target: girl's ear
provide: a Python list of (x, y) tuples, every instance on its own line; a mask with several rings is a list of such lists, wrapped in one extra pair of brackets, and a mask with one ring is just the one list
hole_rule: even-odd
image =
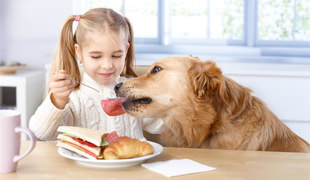
[(220, 85), (220, 79), (222, 75), (222, 71), (218, 68), (214, 62), (209, 61), (203, 62), (201, 61), (197, 63), (194, 63), (188, 72), (190, 80), (191, 80), (194, 92), (198, 98), (201, 98), (207, 95), (212, 94), (218, 94), (218, 89)]
[(76, 54), (76, 55), (80, 61), (81, 64), (82, 62), (82, 55), (81, 50), (78, 44), (75, 44), (74, 46)]
[(130, 44), (131, 43), (127, 42), (126, 49), (126, 53), (127, 55), (128, 50), (130, 46)]

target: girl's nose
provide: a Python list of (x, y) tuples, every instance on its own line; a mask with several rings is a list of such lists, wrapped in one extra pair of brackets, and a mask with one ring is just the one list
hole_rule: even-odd
[(101, 67), (104, 69), (111, 69), (113, 65), (112, 64), (112, 59), (110, 58), (104, 58), (101, 64)]

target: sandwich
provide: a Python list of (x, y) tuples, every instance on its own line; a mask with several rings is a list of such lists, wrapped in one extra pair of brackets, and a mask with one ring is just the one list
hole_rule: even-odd
[(85, 128), (69, 126), (60, 126), (57, 131), (61, 133), (57, 137), (60, 141), (57, 142), (57, 146), (66, 149), (84, 157), (90, 159), (104, 159), (108, 160), (123, 159), (131, 158), (148, 155), (154, 153), (154, 149), (152, 145), (145, 141), (142, 141), (125, 136), (119, 137), (115, 130), (109, 133), (99, 130), (94, 130)]
[(109, 133), (99, 130), (94, 130), (86, 128), (77, 127), (69, 126), (60, 126), (57, 131), (61, 133), (56, 137), (61, 141), (57, 141), (57, 147), (61, 147), (74, 152), (80, 155), (89, 159), (103, 159), (103, 152), (104, 148), (114, 141), (119, 138), (115, 130)]

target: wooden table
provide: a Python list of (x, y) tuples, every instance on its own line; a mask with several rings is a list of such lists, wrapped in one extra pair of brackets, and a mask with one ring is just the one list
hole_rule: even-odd
[[(180, 159), (187, 158), (204, 164), (216, 168), (216, 170), (212, 171), (173, 177), (171, 179), (193, 179), (191, 180), (208, 179), (220, 180), (223, 179), (244, 179), (248, 180), (255, 179), (265, 180), (269, 179), (276, 180), (300, 180), (310, 180), (310, 153), (294, 153), (272, 152), (246, 151), (224, 150), (196, 149), (192, 148), (165, 148), (162, 154), (148, 161), (164, 161), (172, 159)], [(32, 153), (27, 157), (19, 162), (17, 172), (8, 174), (0, 174), (0, 180), (33, 180), (37, 179), (42, 180), (46, 179), (57, 180), (63, 179), (70, 180), (80, 180), (97, 179), (102, 180), (111, 179), (115, 180), (120, 179), (131, 179), (148, 180), (169, 179), (162, 175), (151, 171), (139, 165), (129, 167), (108, 169), (100, 168), (93, 168), (82, 166), (71, 160), (63, 157), (58, 154), (55, 142), (38, 142), (36, 147)], [(29, 145), (29, 141), (22, 141), (22, 152)]]

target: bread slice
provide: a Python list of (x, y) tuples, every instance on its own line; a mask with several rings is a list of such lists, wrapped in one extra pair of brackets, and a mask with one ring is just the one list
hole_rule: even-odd
[(106, 131), (87, 129), (89, 128), (85, 128), (70, 126), (60, 126), (57, 131), (59, 132), (66, 133), (79, 138), (87, 141), (97, 146), (101, 146), (102, 141), (103, 139), (108, 133), (104, 132)]
[(63, 148), (74, 152), (78, 154), (79, 155), (86, 157), (86, 158), (96, 160), (96, 158), (90, 155), (85, 152), (74, 147), (69, 144), (66, 143), (62, 141), (58, 141), (57, 144), (58, 147), (62, 147)]
[(90, 147), (86, 145), (82, 144), (81, 144), (78, 142), (72, 139), (71, 137), (63, 135), (64, 134), (59, 134), (57, 137), (57, 139), (67, 142), (68, 142), (75, 145), (80, 147), (86, 149), (86, 150), (91, 152), (97, 156), (99, 156), (101, 152), (101, 148), (99, 147)]

